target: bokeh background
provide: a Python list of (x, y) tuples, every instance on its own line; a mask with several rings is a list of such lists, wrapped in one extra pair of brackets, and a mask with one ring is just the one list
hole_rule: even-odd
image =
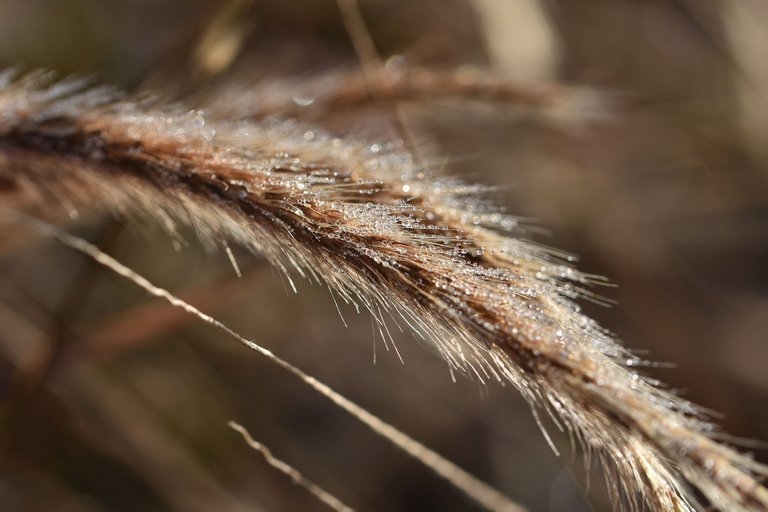
[[(360, 7), (371, 36), (387, 65), (484, 71), (520, 84), (559, 84), (574, 88), (563, 105), (547, 111), (426, 94), (396, 106), (421, 151), (441, 172), (500, 186), (493, 198), (512, 213), (534, 220), (535, 239), (579, 255), (581, 269), (609, 277), (618, 287), (595, 290), (618, 303), (610, 308), (586, 303), (583, 307), (632, 348), (671, 365), (647, 370), (690, 399), (717, 413), (724, 430), (741, 439), (768, 441), (768, 55), (768, 4), (762, 1), (631, 0), (425, 0), (364, 0)], [(267, 362), (68, 250), (42, 239), (0, 248), (0, 509), (11, 511), (100, 511), (323, 510), (321, 505), (270, 467), (226, 423), (237, 420), (276, 454), (359, 510), (474, 510), (474, 505), (430, 472)], [(225, 254), (207, 252), (190, 232), (180, 249), (155, 229), (92, 214), (69, 227), (131, 267), (236, 328), (469, 470), (534, 511), (610, 510), (599, 466), (586, 473), (581, 455), (570, 450), (568, 438), (549, 425), (560, 456), (550, 451), (527, 407), (512, 389), (451, 380), (446, 364), (407, 333), (396, 336), (404, 364), (375, 339), (370, 318), (343, 308), (345, 328), (326, 289), (303, 282), (295, 295), (261, 259), (232, 247), (244, 275), (238, 279)], [(101, 80), (133, 91), (150, 89), (174, 99), (192, 94), (197, 102), (227, 99), (231, 84), (266, 99), (307, 98), (316, 77), (360, 68), (336, 2), (312, 0), (124, 0), (0, 0), (0, 65), (94, 74)], [(293, 111), (337, 133), (376, 138), (392, 137), (392, 119), (374, 102), (338, 112)], [(766, 444), (750, 443), (746, 449), (768, 463)]]

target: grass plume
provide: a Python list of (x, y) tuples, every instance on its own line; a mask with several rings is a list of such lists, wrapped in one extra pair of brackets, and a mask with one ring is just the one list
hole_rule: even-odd
[(452, 368), (483, 381), (511, 382), (531, 404), (534, 411), (543, 411), (617, 474), (608, 480), (617, 499), (637, 509), (645, 504), (655, 510), (700, 510), (709, 505), (724, 511), (768, 510), (768, 492), (756, 478), (766, 476), (766, 468), (716, 441), (717, 429), (691, 404), (671, 394), (637, 372), (644, 362), (617, 344), (610, 335), (581, 313), (573, 299), (591, 295), (587, 288), (594, 277), (579, 273), (565, 257), (518, 238), (518, 221), (479, 198), (485, 187), (437, 177), (396, 146), (333, 137), (315, 128), (290, 121), (233, 121), (180, 106), (164, 107), (147, 98), (131, 98), (105, 88), (84, 88), (83, 81), (52, 82), (48, 74), (34, 73), (18, 78), (7, 72), (0, 79), (0, 193), (9, 198), (2, 205), (52, 219), (76, 216), (80, 210), (98, 207), (129, 218), (152, 218), (175, 237), (177, 222), (192, 225), (206, 243), (220, 245), (231, 239), (264, 256), (291, 279), (296, 275), (325, 283), (344, 301), (371, 312), (384, 338), (392, 324), (410, 328), (416, 335), (431, 342)]

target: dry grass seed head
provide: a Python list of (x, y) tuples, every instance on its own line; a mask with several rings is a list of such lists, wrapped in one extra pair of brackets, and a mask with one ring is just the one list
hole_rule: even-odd
[(644, 503), (657, 510), (698, 508), (693, 488), (720, 510), (768, 510), (768, 493), (752, 475), (765, 475), (765, 468), (712, 439), (713, 427), (694, 406), (662, 390), (636, 371), (642, 361), (614, 342), (611, 336), (582, 314), (574, 302), (591, 280), (553, 253), (516, 237), (517, 221), (478, 198), (484, 188), (436, 176), (396, 146), (330, 136), (318, 129), (288, 121), (231, 121), (180, 107), (166, 108), (101, 89), (83, 89), (80, 81), (51, 82), (47, 75), (36, 73), (16, 79), (6, 72), (0, 94), (0, 181), (24, 209), (50, 217), (97, 205), (122, 216), (154, 218), (173, 235), (177, 221), (189, 224), (211, 245), (231, 239), (263, 255), (281, 271), (327, 283), (344, 301), (371, 312), (386, 337), (388, 323), (402, 324), (433, 344), (453, 368), (483, 381), (511, 382), (536, 409), (546, 411), (558, 424), (573, 431), (587, 451), (595, 450), (616, 473), (615, 492), (634, 508)]

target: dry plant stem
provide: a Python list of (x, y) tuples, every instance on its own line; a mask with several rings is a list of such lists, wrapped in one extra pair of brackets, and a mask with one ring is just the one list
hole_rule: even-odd
[(354, 509), (350, 508), (333, 495), (326, 491), (310, 480), (305, 477), (296, 469), (285, 462), (275, 457), (267, 447), (253, 439), (249, 432), (240, 424), (230, 421), (228, 424), (231, 428), (241, 434), (248, 445), (255, 450), (260, 452), (269, 465), (291, 478), (293, 483), (302, 487), (330, 508), (339, 512), (353, 512)]
[(404, 119), (395, 101), (391, 83), (384, 69), (384, 64), (368, 29), (359, 7), (357, 0), (336, 0), (347, 31), (352, 42), (360, 64), (369, 94), (383, 109), (391, 114), (393, 123), (402, 141), (406, 143), (407, 149), (417, 162), (422, 165), (417, 144)]
[[(27, 350), (23, 358), (17, 362), (17, 370), (8, 387), (9, 391), (7, 395), (8, 405), (6, 415), (9, 420), (10, 426), (7, 433), (8, 445), (3, 452), (13, 445), (18, 434), (28, 429), (30, 418), (26, 410), (31, 403), (37, 401), (44, 384), (62, 363), (64, 356), (71, 345), (72, 337), (68, 326), (81, 312), (96, 282), (98, 266), (89, 261), (87, 266), (74, 277), (66, 290), (47, 334), (38, 342), (34, 344), (34, 350)], [(121, 229), (112, 219), (104, 229), (100, 236), (105, 244), (112, 245)]]
[[(153, 301), (133, 308), (99, 323), (86, 333), (70, 353), (71, 360), (75, 363), (82, 360), (88, 361), (92, 359), (111, 358), (121, 353), (133, 351), (142, 346), (162, 339), (165, 334), (177, 330), (195, 319), (187, 314), (169, 306), (164, 302)], [(186, 302), (195, 304), (200, 308), (212, 313), (228, 309), (251, 293), (258, 279), (267, 277), (267, 273), (258, 270), (248, 273), (248, 279), (235, 278), (220, 279), (215, 282), (192, 288), (181, 290), (177, 295)]]
[[(7, 74), (0, 92), (0, 193), (14, 200), (1, 204), (51, 218), (98, 206), (133, 220), (151, 218), (175, 235), (177, 221), (192, 225), (206, 243), (221, 246), (223, 238), (233, 240), (261, 253), (290, 279), (296, 274), (327, 284), (343, 301), (372, 312), (382, 337), (389, 338), (390, 325), (408, 328), (435, 347), (453, 368), (483, 381), (511, 382), (538, 411), (543, 411), (616, 475), (607, 478), (618, 508), (639, 508), (644, 504), (655, 510), (702, 510), (706, 505), (724, 511), (768, 510), (768, 492), (757, 480), (765, 476), (767, 468), (715, 441), (718, 433), (694, 405), (678, 398), (637, 372), (646, 363), (614, 342), (612, 337), (580, 312), (573, 299), (592, 296), (586, 288), (595, 278), (576, 271), (565, 256), (517, 238), (517, 219), (498, 211), (479, 198), (485, 188), (435, 176), (398, 147), (328, 136), (316, 128), (289, 122), (234, 122), (208, 117), (203, 112), (157, 107), (147, 100), (124, 99), (104, 89), (78, 91), (82, 84), (71, 82), (50, 84), (39, 74), (13, 81)], [(379, 421), (358, 410), (359, 419), (371, 425)], [(324, 387), (307, 377), (316, 389)]]
[[(337, 0), (337, 4), (341, 13), (346, 28), (367, 80), (371, 82), (379, 81), (377, 76), (383, 68), (383, 63), (376, 48), (375, 44), (367, 28), (358, 4), (357, 0)], [(386, 80), (382, 80), (383, 85), (387, 85)]]
[(24, 223), (45, 235), (56, 239), (63, 244), (86, 255), (117, 274), (128, 279), (155, 297), (162, 298), (172, 305), (216, 328), (248, 348), (254, 350), (274, 364), (282, 368), (299, 379), (336, 405), (434, 471), (479, 504), (489, 510), (509, 512), (521, 512), (525, 510), (491, 487), (477, 479), (448, 460), (346, 398), (313, 377), (254, 342), (245, 338), (231, 328), (180, 299), (165, 289), (156, 286), (140, 275), (103, 252), (95, 246), (80, 238), (71, 235), (51, 225), (26, 217), (19, 217), (7, 212), (3, 220)]

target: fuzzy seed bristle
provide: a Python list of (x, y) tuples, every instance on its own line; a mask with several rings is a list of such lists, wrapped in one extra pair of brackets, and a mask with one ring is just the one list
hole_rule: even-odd
[(263, 255), (280, 271), (325, 283), (346, 302), (371, 312), (385, 337), (390, 323), (406, 326), (431, 343), (453, 368), (482, 381), (511, 382), (536, 409), (546, 411), (556, 423), (572, 431), (586, 451), (595, 452), (618, 476), (611, 480), (616, 501), (636, 509), (646, 505), (655, 510), (702, 510), (708, 505), (723, 511), (768, 510), (768, 492), (756, 478), (766, 476), (766, 468), (712, 439), (714, 428), (694, 406), (657, 387), (636, 371), (640, 361), (579, 310), (573, 299), (583, 296), (594, 276), (583, 275), (557, 253), (520, 239), (517, 218), (500, 213), (478, 196), (484, 188), (438, 177), (396, 146), (333, 137), (316, 128), (289, 121), (228, 121), (201, 111), (159, 107), (148, 100), (138, 101), (103, 88), (86, 89), (81, 81), (51, 82), (49, 75), (38, 73), (15, 79), (10, 72), (0, 76), (0, 193), (17, 198), (3, 205), (52, 219), (97, 207), (131, 219), (152, 218), (175, 237), (177, 222), (192, 225), (205, 242), (220, 245), (230, 239)]

